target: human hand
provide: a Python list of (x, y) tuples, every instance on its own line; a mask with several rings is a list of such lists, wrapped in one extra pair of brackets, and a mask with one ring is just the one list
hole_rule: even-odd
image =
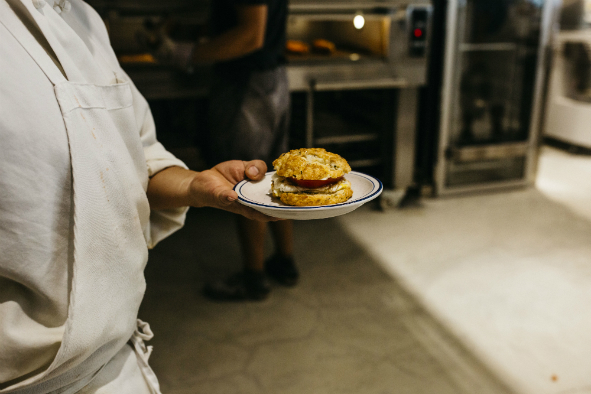
[(238, 195), (232, 188), (246, 177), (254, 181), (261, 180), (264, 176), (267, 168), (265, 162), (257, 160), (247, 162), (235, 160), (223, 162), (208, 170), (197, 173), (192, 180), (189, 186), (189, 192), (192, 206), (200, 207), (207, 206), (225, 210), (242, 215), (250, 219), (261, 221), (276, 221), (277, 219), (263, 214), (251, 208), (241, 204), (237, 201)]
[(191, 64), (194, 45), (193, 43), (179, 42), (174, 41), (162, 30), (140, 30), (136, 32), (136, 40), (143, 49), (149, 52), (159, 63), (183, 69), (185, 70), (190, 68)]

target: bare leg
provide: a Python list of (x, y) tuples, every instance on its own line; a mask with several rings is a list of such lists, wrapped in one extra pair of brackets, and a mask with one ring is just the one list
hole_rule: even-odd
[(255, 271), (263, 271), (264, 267), (264, 251), (266, 227), (266, 223), (248, 219), (242, 216), (237, 216), (238, 231), (243, 257), (244, 264), (245, 268)]
[(283, 220), (285, 221), (270, 222), (271, 232), (273, 237), (278, 254), (283, 257), (291, 257), (293, 254), (293, 222), (290, 220)]

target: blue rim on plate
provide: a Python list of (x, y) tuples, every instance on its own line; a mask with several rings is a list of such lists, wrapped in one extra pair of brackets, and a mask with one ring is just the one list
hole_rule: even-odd
[[(354, 171), (352, 171), (348, 174), (359, 176), (368, 180), (372, 183), (373, 189), (365, 196), (359, 199), (353, 199), (342, 203), (318, 206), (300, 206), (278, 205), (268, 205), (243, 197), (244, 196), (241, 190), (250, 180), (247, 179), (242, 181), (235, 185), (233, 189), (238, 193), (238, 199), (248, 205), (258, 206), (268, 208), (282, 210), (316, 210), (321, 209), (323, 210), (340, 207), (353, 204), (358, 204), (373, 199), (383, 191), (383, 183), (378, 179), (365, 174)], [(275, 171), (265, 173), (265, 176), (272, 175)]]

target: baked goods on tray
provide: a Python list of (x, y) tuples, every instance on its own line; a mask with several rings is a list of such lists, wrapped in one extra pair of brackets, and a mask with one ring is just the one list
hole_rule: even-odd
[(118, 59), (120, 63), (156, 63), (155, 59), (152, 55), (148, 53), (143, 53), (145, 54), (125, 55), (121, 55)]
[(327, 54), (331, 54), (335, 53), (336, 49), (336, 47), (334, 43), (325, 39), (316, 39), (312, 42), (312, 46), (315, 51), (320, 53)]
[(331, 153), (322, 148), (303, 148), (289, 151), (283, 154), (272, 163), (276, 171), (272, 181), (271, 192), (273, 196), (279, 198), (283, 203), (294, 206), (316, 206), (343, 203), (353, 196), (350, 182), (343, 177), (352, 170), (346, 160), (337, 154)]
[(296, 40), (287, 40), (286, 44), (286, 48), (287, 52), (295, 54), (300, 54), (300, 55), (309, 53), (310, 49), (308, 44), (302, 41)]

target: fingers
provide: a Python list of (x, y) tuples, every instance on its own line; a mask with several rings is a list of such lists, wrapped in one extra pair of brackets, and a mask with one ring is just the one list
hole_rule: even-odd
[(244, 162), (244, 170), (248, 178), (252, 180), (259, 180), (263, 178), (267, 170), (267, 166), (263, 161), (259, 160), (251, 160), (253, 161)]
[(267, 170), (266, 164), (262, 160), (243, 161), (234, 160), (223, 162), (213, 167), (229, 181), (234, 184), (235, 184), (241, 181), (246, 177), (251, 180), (256, 181), (263, 179)]
[(238, 197), (237, 193), (233, 190), (225, 190), (217, 195), (217, 200), (218, 204), (214, 205), (218, 208), (241, 215), (253, 220), (261, 221), (266, 222), (271, 221), (275, 221), (279, 220), (279, 219), (265, 215), (249, 207), (245, 206), (241, 204), (237, 201)]
[(226, 209), (232, 212), (239, 214), (249, 219), (254, 220), (265, 222), (273, 221), (277, 221), (282, 220), (277, 218), (265, 215), (258, 211), (249, 207), (243, 205), (235, 201), (230, 208), (237, 208), (235, 209)]
[(242, 204), (238, 202), (238, 194), (231, 188), (237, 183), (244, 179), (246, 175), (250, 179), (256, 181), (263, 179), (267, 168), (265, 163), (260, 160), (255, 160), (246, 162), (234, 160), (220, 163), (211, 170), (206, 170), (199, 173), (194, 179), (192, 186), (193, 193), (197, 202), (192, 206), (210, 206), (239, 214), (253, 220), (264, 221), (264, 222), (281, 220), (263, 214), (256, 210)]
[(230, 161), (226, 161), (218, 164), (212, 168), (224, 176), (223, 177), (233, 185), (241, 181), (245, 178), (245, 167), (244, 162), (237, 160)]
[(226, 206), (231, 204), (236, 201), (238, 197), (237, 193), (233, 190), (223, 190), (217, 197), (219, 202), (222, 206)]

